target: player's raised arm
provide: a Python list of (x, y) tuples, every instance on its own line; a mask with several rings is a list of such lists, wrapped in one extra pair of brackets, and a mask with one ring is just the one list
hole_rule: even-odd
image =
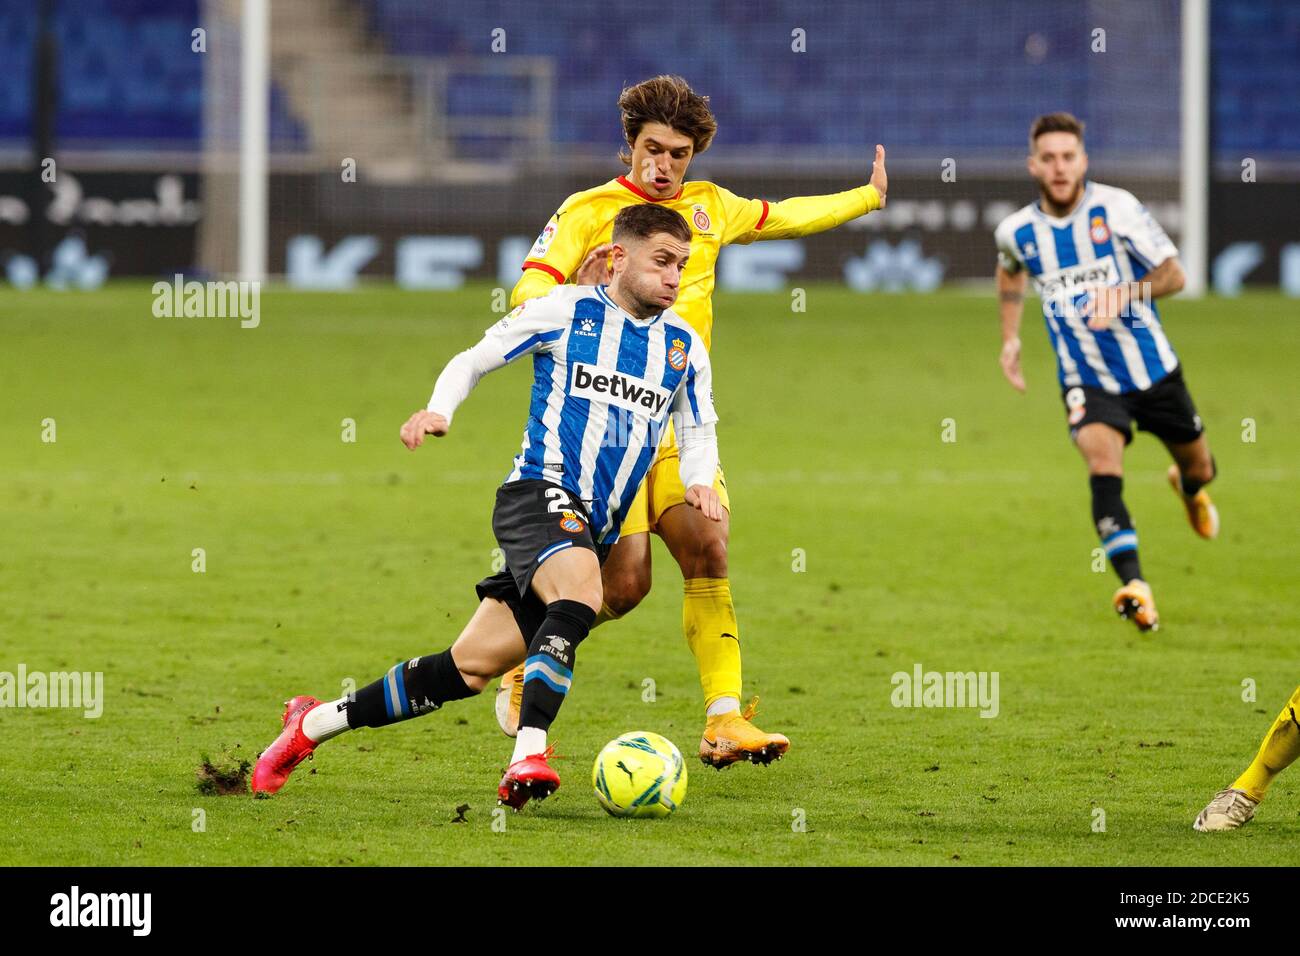
[(400, 439), (411, 451), (422, 444), (426, 435), (443, 436), (448, 432), (455, 410), (467, 397), (483, 376), (525, 355), (546, 350), (563, 335), (564, 324), (561, 313), (548, 302), (534, 302), (521, 305), (486, 330), (483, 338), (477, 344), (453, 357), (440, 373), (426, 408), (413, 413), (400, 430)]
[(545, 295), (581, 271), (585, 260), (592, 259), (586, 252), (592, 225), (589, 209), (581, 200), (581, 194), (575, 194), (567, 198), (540, 233), (525, 260), (522, 274), (511, 293), (510, 304), (512, 308), (530, 299)]
[(718, 465), (718, 449), (715, 425), (718, 418), (713, 405), (710, 361), (699, 340), (691, 351), (688, 369), (674, 396), (673, 415), (679, 449), (679, 474), (686, 490), (685, 501), (713, 521), (721, 521), (723, 508), (713, 485)]
[(884, 146), (877, 145), (871, 178), (867, 185), (832, 194), (788, 198), (777, 202), (743, 199), (722, 188), (717, 189), (727, 215), (722, 242), (745, 244), (755, 241), (800, 237), (828, 230), (885, 206), (887, 189)]

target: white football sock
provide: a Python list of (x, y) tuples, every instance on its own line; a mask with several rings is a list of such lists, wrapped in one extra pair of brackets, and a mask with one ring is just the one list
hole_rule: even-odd
[(510, 763), (512, 764), (527, 757), (544, 752), (547, 745), (547, 731), (542, 729), (530, 727), (520, 727), (516, 737), (516, 743)]
[(302, 728), (305, 736), (317, 743), (325, 741), (350, 729), (347, 719), (347, 697), (343, 697), (335, 701), (326, 702), (311, 709), (303, 719)]
[(706, 711), (706, 715), (710, 717), (719, 715), (734, 711), (739, 711), (740, 707), (740, 703), (738, 698), (733, 696), (724, 696), (717, 699), (709, 705)]

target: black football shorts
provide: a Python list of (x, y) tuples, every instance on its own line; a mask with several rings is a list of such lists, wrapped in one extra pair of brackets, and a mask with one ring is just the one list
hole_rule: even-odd
[(502, 601), (511, 608), (527, 643), (545, 620), (545, 605), (531, 588), (532, 576), (544, 561), (565, 549), (579, 547), (594, 551), (602, 564), (610, 547), (596, 544), (592, 537), (589, 514), (584, 504), (575, 494), (555, 483), (540, 479), (521, 479), (498, 487), (492, 521), (494, 534), (505, 558), (505, 569), (478, 582), (475, 589), (480, 600), (491, 597)]
[(1180, 365), (1149, 388), (1116, 395), (1088, 385), (1064, 389), (1063, 397), (1072, 440), (1084, 425), (1095, 423), (1107, 424), (1123, 434), (1127, 445), (1132, 441), (1134, 424), (1141, 430), (1146, 431), (1165, 441), (1181, 444), (1193, 441), (1203, 433), (1204, 427), (1185, 383)]

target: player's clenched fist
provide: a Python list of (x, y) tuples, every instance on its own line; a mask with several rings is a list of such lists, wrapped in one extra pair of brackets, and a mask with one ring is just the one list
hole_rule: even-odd
[(412, 414), (400, 430), (400, 439), (408, 449), (413, 450), (423, 443), (425, 435), (431, 434), (438, 438), (444, 436), (449, 431), (449, 424), (446, 418), (439, 414), (422, 409)]
[(722, 517), (722, 507), (719, 497), (714, 489), (704, 485), (699, 484), (690, 486), (686, 491), (684, 497), (686, 503), (695, 507), (711, 520), (720, 521)]

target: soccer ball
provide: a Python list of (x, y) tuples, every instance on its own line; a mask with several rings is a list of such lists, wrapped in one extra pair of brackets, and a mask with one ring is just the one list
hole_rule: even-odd
[(655, 818), (668, 816), (681, 804), (687, 790), (687, 774), (681, 754), (672, 742), (658, 734), (638, 731), (624, 734), (607, 744), (597, 756), (593, 769), (593, 785), (597, 799), (603, 808), (613, 816), (629, 818)]

